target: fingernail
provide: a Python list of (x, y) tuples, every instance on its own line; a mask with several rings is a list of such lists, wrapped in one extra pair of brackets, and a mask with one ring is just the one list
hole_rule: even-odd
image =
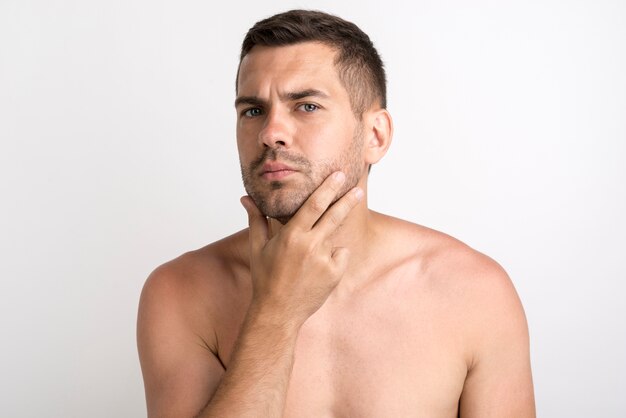
[(362, 189), (357, 187), (358, 188), (355, 188), (353, 192), (358, 201), (360, 201), (363, 197), (364, 193)]
[(333, 174), (333, 178), (338, 181), (343, 181), (345, 178), (345, 174), (343, 172), (339, 171)]

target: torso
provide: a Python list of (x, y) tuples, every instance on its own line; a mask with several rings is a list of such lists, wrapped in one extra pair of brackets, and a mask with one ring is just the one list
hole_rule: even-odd
[(455, 341), (455, 335), (449, 335), (451, 327), (445, 313), (426, 294), (429, 290), (402, 279), (401, 272), (397, 275), (390, 275), (352, 299), (325, 305), (307, 321), (301, 330), (296, 348), (296, 358), (287, 400), (286, 416), (301, 417), (456, 417), (458, 404), (467, 369), (462, 349)]
[[(460, 252), (466, 251), (460, 243), (440, 233), (390, 218), (390, 229), (399, 228), (395, 244), (387, 249), (370, 276), (363, 279), (364, 286), (346, 291), (338, 288), (318, 311), (305, 322), (299, 332), (295, 352), (295, 362), (288, 390), (284, 417), (440, 417), (450, 418), (457, 417), (459, 400), (470, 363), (471, 351), (466, 342), (462, 285), (439, 269), (439, 259), (449, 257), (449, 248), (458, 247)], [(196, 294), (212, 294), (220, 297), (205, 298), (197, 297), (195, 303), (209, 299), (218, 305), (195, 309), (197, 329), (203, 340), (215, 344), (214, 349), (227, 369), (240, 326), (245, 316), (252, 292), (246, 256), (247, 232), (243, 231), (226, 239), (196, 251), (192, 256), (198, 262), (197, 276), (193, 281)], [(209, 310), (214, 319), (212, 328), (201, 317)]]

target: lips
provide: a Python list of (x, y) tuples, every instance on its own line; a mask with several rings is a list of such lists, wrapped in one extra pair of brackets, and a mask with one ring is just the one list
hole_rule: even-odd
[(282, 179), (298, 171), (292, 167), (282, 163), (276, 162), (268, 162), (263, 165), (261, 172), (261, 177), (268, 180), (275, 180)]

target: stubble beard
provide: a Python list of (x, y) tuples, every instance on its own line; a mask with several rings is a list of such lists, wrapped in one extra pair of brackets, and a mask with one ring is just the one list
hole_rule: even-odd
[[(316, 163), (312, 163), (304, 157), (279, 148), (268, 148), (261, 156), (246, 167), (241, 164), (242, 178), (246, 192), (253, 200), (258, 208), (265, 216), (276, 219), (282, 224), (286, 224), (295, 214), (309, 197), (330, 174), (340, 170), (344, 172), (346, 179), (341, 189), (331, 204), (334, 203), (348, 191), (357, 185), (364, 171), (361, 156), (363, 144), (363, 129), (359, 122), (350, 144), (335, 160), (324, 160)], [(287, 186), (287, 182), (279, 181), (273, 181), (268, 184), (260, 179), (258, 170), (266, 161), (278, 161), (292, 165), (299, 171), (298, 175), (304, 179), (296, 185)]]

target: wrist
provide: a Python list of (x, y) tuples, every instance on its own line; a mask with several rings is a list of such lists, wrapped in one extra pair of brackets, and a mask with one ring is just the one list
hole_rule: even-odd
[(272, 332), (278, 332), (287, 337), (296, 337), (302, 325), (306, 319), (302, 320), (297, 316), (283, 310), (277, 309), (276, 306), (270, 303), (256, 303), (254, 300), (249, 307), (244, 323), (250, 326), (257, 328), (265, 329)]

